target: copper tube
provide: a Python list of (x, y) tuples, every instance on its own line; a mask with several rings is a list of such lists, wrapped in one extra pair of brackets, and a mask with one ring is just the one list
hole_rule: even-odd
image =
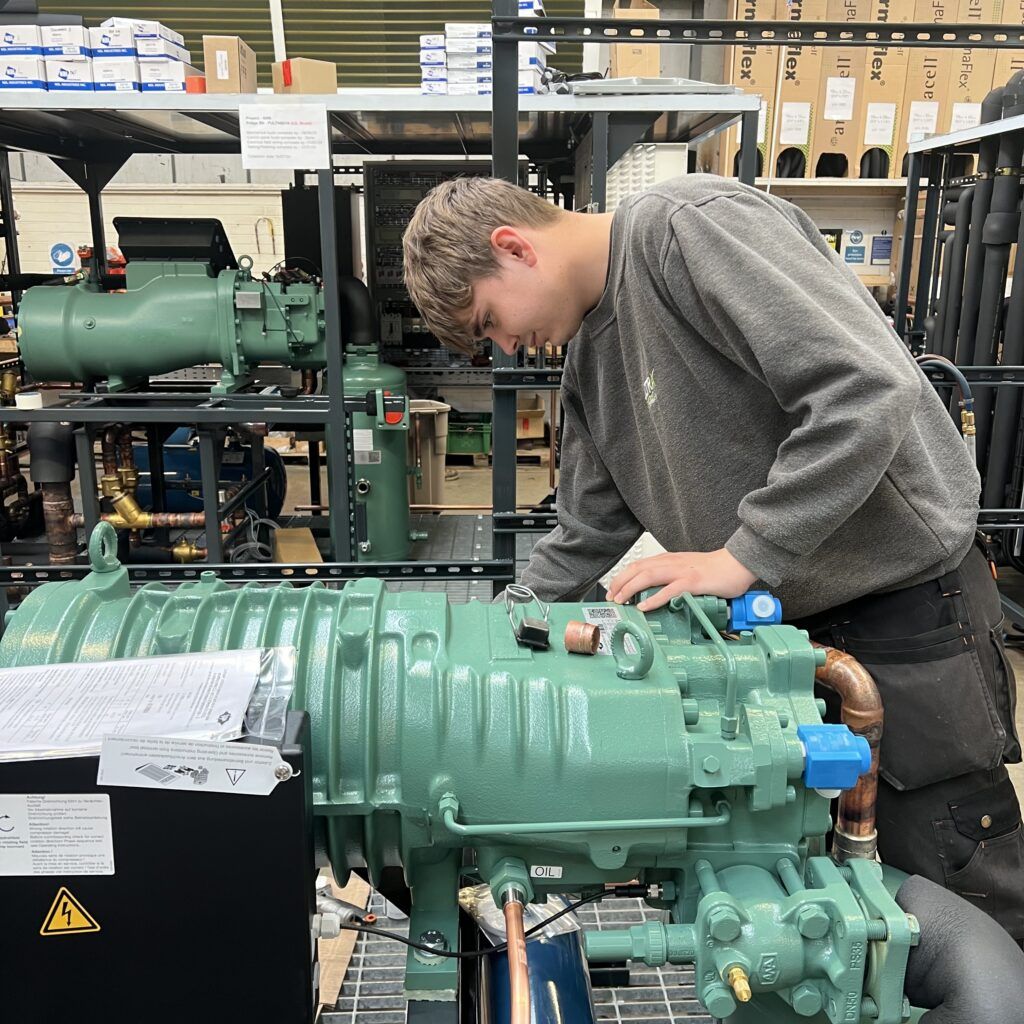
[[(141, 512), (138, 517), (128, 520), (116, 513), (101, 514), (100, 520), (111, 524), (117, 529), (155, 529), (159, 528), (188, 529), (202, 528), (205, 524), (205, 513), (159, 513)], [(69, 516), (70, 525), (77, 527), (85, 527), (84, 517), (81, 513)]]
[(318, 375), (316, 369), (302, 369), (301, 374), (302, 387), (300, 393), (301, 395), (312, 395), (316, 393), (318, 382)]
[(117, 456), (117, 445), (119, 433), (119, 427), (110, 427), (104, 433), (101, 440), (102, 461), (104, 476), (116, 476), (118, 467)]
[(50, 564), (73, 564), (76, 560), (78, 545), (77, 534), (74, 523), (73, 502), (70, 482), (42, 483), (42, 507), (45, 530), (49, 551)]
[(570, 653), (593, 655), (597, 652), (600, 641), (600, 629), (594, 624), (575, 620), (571, 620), (566, 627), (564, 639), (565, 648)]
[(522, 903), (514, 899), (509, 899), (504, 905), (503, 909), (506, 928), (507, 944), (507, 957), (510, 975), (510, 999), (511, 1007), (510, 1024), (531, 1024), (531, 1013), (529, 975)]
[(880, 742), (882, 736), (884, 712), (881, 698), (873, 678), (861, 664), (849, 654), (815, 643), (826, 652), (826, 663), (816, 670), (816, 680), (841, 698), (841, 720), (853, 733), (867, 739), (871, 752), (871, 767), (854, 789), (843, 792), (840, 798), (838, 818), (833, 839), (833, 857), (841, 862), (853, 857), (873, 859), (877, 850), (876, 813)]

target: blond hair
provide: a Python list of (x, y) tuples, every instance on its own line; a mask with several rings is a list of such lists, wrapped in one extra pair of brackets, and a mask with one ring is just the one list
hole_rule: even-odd
[(491, 246), (491, 233), (500, 226), (540, 227), (553, 223), (564, 211), (532, 193), (501, 179), (478, 177), (457, 177), (434, 188), (418, 205), (403, 236), (405, 283), (429, 330), (447, 346), (471, 355), (478, 347), (466, 318), (472, 304), (472, 287), (478, 280), (497, 273), (500, 267)]

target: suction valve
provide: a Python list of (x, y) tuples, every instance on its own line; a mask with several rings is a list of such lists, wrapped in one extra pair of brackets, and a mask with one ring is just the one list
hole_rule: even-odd
[(781, 624), (782, 620), (782, 608), (780, 600), (766, 591), (751, 591), (730, 601), (729, 629), (735, 632), (753, 629), (755, 626)]
[(814, 725), (806, 724), (798, 726), (797, 735), (805, 750), (805, 764), (804, 783), (809, 788), (827, 792), (851, 789), (855, 787), (861, 775), (869, 771), (871, 764), (871, 752), (867, 741), (864, 737), (854, 735), (845, 724), (828, 724)]

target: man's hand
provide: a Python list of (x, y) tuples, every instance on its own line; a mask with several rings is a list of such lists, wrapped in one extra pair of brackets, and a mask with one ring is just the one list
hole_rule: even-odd
[(657, 608), (684, 592), (728, 598), (737, 597), (749, 590), (757, 577), (723, 548), (712, 552), (667, 553), (639, 560), (631, 565), (611, 581), (608, 596), (611, 601), (623, 603), (639, 592), (657, 586), (664, 586), (661, 590), (638, 605), (640, 611), (649, 611)]

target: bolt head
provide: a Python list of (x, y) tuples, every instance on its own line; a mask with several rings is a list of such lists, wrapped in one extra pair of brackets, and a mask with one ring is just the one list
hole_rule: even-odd
[(830, 926), (830, 919), (828, 915), (820, 906), (814, 905), (802, 907), (797, 916), (797, 928), (802, 937), (809, 939), (821, 939), (828, 933)]
[(281, 781), (285, 781), (291, 778), (293, 773), (292, 767), (286, 763), (280, 763), (274, 770), (274, 775), (277, 780)]
[(821, 1011), (823, 1004), (821, 993), (814, 985), (805, 982), (800, 984), (793, 989), (791, 995), (791, 1004), (795, 1012), (802, 1016), (809, 1017), (814, 1016)]
[(722, 942), (732, 942), (741, 935), (741, 924), (738, 914), (731, 907), (721, 906), (713, 909), (708, 916), (708, 931), (715, 940)]
[(728, 1018), (736, 1011), (737, 1005), (732, 993), (723, 985), (711, 985), (703, 994), (702, 1000), (709, 1013), (714, 1017), (720, 1019)]
[(718, 772), (721, 766), (718, 758), (714, 755), (707, 755), (703, 760), (702, 764), (704, 771), (710, 774), (714, 774)]

